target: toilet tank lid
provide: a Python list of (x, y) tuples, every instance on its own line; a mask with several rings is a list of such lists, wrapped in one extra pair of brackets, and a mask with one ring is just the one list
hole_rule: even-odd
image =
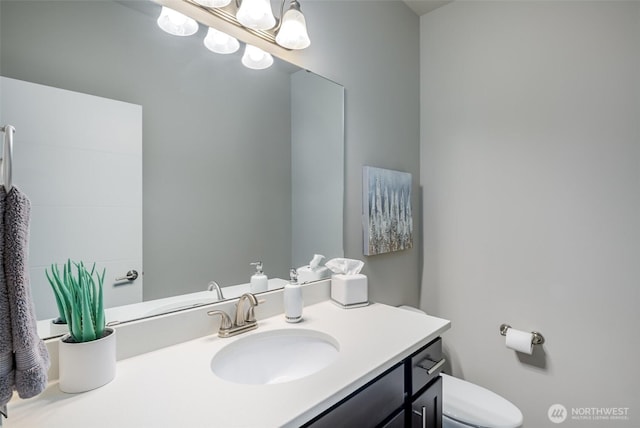
[(448, 417), (463, 423), (478, 427), (505, 428), (516, 428), (521, 426), (523, 422), (522, 412), (512, 403), (497, 394), (482, 387), (448, 375), (443, 373), (443, 413)]

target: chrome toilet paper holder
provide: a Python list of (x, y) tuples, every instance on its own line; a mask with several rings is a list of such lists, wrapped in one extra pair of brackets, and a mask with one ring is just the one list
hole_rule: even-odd
[[(544, 344), (545, 340), (542, 334), (538, 332), (534, 331), (532, 331), (533, 338), (532, 339), (532, 344), (535, 345), (539, 345)], [(500, 333), (502, 336), (506, 336), (507, 332), (510, 328), (512, 328), (510, 325), (506, 324), (502, 324), (500, 327)]]

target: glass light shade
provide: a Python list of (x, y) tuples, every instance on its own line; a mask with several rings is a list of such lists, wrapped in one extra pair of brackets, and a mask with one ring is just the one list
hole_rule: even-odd
[(280, 46), (290, 49), (306, 49), (310, 44), (310, 40), (308, 36), (305, 17), (300, 11), (294, 8), (290, 8), (284, 15), (281, 27), (275, 39)]
[(246, 27), (258, 30), (266, 30), (275, 27), (276, 21), (272, 12), (269, 0), (242, 0), (241, 5), (237, 12), (236, 17), (239, 22)]
[(157, 23), (161, 29), (170, 34), (180, 36), (190, 36), (197, 32), (198, 28), (197, 22), (193, 19), (188, 17), (181, 13), (169, 8), (163, 6), (159, 17)]
[(197, 3), (203, 6), (211, 8), (219, 8), (224, 7), (231, 3), (231, 0), (193, 0)]
[(241, 60), (243, 65), (251, 69), (257, 69), (255, 70), (265, 69), (269, 67), (273, 64), (273, 58), (270, 54), (255, 46), (247, 44), (242, 58)]
[(228, 54), (236, 52), (239, 49), (240, 45), (237, 39), (225, 33), (210, 27), (204, 41), (205, 47), (213, 52), (221, 54)]

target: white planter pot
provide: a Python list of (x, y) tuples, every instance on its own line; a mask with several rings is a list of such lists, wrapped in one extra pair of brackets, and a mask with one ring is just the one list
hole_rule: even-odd
[(71, 336), (64, 336), (59, 342), (59, 387), (62, 392), (71, 393), (85, 392), (102, 386), (114, 379), (116, 372), (116, 335), (114, 329), (106, 328), (106, 334), (103, 338), (88, 342), (76, 343), (64, 341)]

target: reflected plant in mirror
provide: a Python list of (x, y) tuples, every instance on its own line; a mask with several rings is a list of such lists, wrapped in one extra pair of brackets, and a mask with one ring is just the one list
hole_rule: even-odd
[[(30, 238), (30, 280), (39, 319), (57, 317), (55, 300), (44, 271), (50, 264), (67, 260), (96, 260), (98, 269), (107, 269), (103, 291), (108, 324), (218, 301), (216, 293), (206, 288), (215, 279), (227, 299), (239, 296), (232, 291), (249, 285), (251, 261), (262, 260), (270, 289), (284, 285), (290, 268), (306, 265), (316, 252), (330, 258), (342, 256), (343, 150), (343, 87), (276, 58), (273, 66), (263, 71), (248, 70), (240, 63), (241, 52), (219, 56), (204, 48), (205, 25), (193, 36), (177, 38), (162, 31), (156, 23), (161, 6), (147, 1), (85, 1), (65, 2), (33, 1), (25, 2), (0, 2), (0, 68), (2, 92), (1, 120), (15, 125), (14, 182), (33, 200)], [(130, 269), (139, 272), (137, 280), (120, 280)], [(96, 231), (90, 243), (82, 237), (88, 230)], [(134, 304), (136, 313), (127, 312)]]

